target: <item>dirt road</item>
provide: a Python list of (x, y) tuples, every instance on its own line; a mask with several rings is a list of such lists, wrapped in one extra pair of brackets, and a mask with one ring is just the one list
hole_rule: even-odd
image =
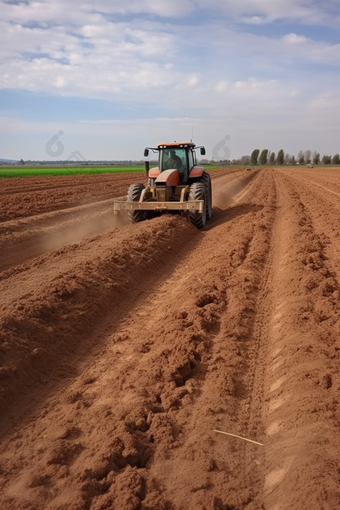
[(340, 360), (340, 169), (267, 168), (249, 172), (225, 169), (212, 172), (214, 216), (203, 231), (196, 230), (185, 217), (165, 215), (133, 226), (112, 216), (112, 198), (124, 195), (131, 180), (144, 180), (144, 176), (111, 175), (46, 178), (5, 179), (0, 182), (0, 426), (0, 506), (2, 510), (24, 509), (31, 510), (188, 510), (340, 510), (339, 364)]

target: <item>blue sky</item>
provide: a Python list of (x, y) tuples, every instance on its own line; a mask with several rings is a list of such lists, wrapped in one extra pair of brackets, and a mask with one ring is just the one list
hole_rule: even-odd
[(207, 146), (207, 156), (211, 158), (215, 146), (227, 135), (230, 158), (237, 158), (257, 148), (277, 151), (282, 148), (291, 155), (309, 149), (332, 155), (340, 152), (339, 126), (340, 102), (340, 0), (171, 0), (128, 0), (69, 1), (63, 0), (27, 1), (0, 1), (0, 158), (56, 160), (46, 152), (46, 144), (59, 131), (64, 150), (61, 159), (78, 150), (85, 159), (142, 159), (144, 147), (167, 141), (193, 139), (197, 144)]

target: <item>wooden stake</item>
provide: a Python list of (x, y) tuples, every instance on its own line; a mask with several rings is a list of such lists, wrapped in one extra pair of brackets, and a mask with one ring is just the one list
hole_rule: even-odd
[(226, 435), (240, 439), (251, 443), (263, 446), (265, 444), (255, 441), (254, 441), (250, 439), (245, 438), (237, 435), (225, 432), (219, 430), (213, 429), (214, 431), (215, 432)]

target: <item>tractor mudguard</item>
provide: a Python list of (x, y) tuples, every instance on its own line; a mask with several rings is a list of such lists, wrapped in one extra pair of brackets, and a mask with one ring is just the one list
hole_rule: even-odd
[(189, 179), (192, 178), (197, 178), (202, 176), (204, 171), (204, 167), (196, 166), (194, 166), (191, 170), (189, 175)]
[(148, 173), (149, 178), (156, 178), (160, 175), (160, 171), (158, 167), (154, 167), (149, 170), (149, 175)]

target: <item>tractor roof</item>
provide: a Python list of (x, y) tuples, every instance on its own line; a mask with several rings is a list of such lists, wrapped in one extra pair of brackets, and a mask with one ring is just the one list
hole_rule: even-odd
[(177, 147), (184, 148), (188, 147), (193, 148), (195, 147), (195, 144), (191, 142), (171, 142), (169, 143), (160, 143), (158, 144), (158, 148)]

